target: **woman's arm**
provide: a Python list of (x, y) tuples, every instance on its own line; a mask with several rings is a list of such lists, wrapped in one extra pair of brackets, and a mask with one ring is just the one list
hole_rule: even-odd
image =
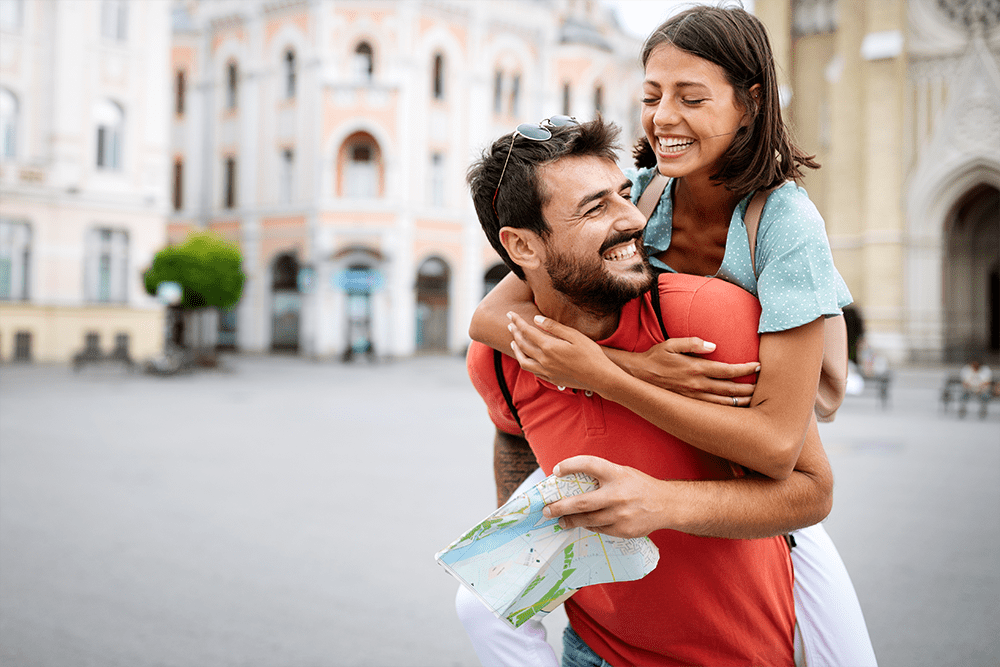
[[(671, 339), (643, 353), (635, 353), (603, 347), (604, 353), (618, 366), (635, 377), (691, 398), (730, 406), (735, 396), (740, 406), (748, 406), (755, 387), (753, 383), (738, 383), (731, 380), (753, 374), (759, 365), (755, 362), (731, 364), (708, 360), (689, 355), (709, 353), (715, 349), (715, 344), (696, 337)], [(533, 295), (526, 283), (510, 272), (483, 299), (474, 312), (469, 329), (470, 338), (513, 357), (511, 345), (514, 339), (508, 327), (510, 320), (507, 314), (514, 312), (527, 321), (540, 314), (533, 300)]]
[(564, 528), (585, 527), (598, 532), (620, 537), (640, 537), (659, 529), (673, 529), (693, 535), (737, 539), (753, 539), (778, 535), (818, 523), (828, 515), (832, 506), (833, 477), (828, 461), (820, 443), (816, 422), (812, 418), (795, 471), (784, 481), (755, 475), (729, 480), (657, 480), (632, 468), (618, 465), (597, 457), (578, 456), (559, 463), (555, 468), (556, 474), (565, 475), (583, 471), (599, 480), (599, 487), (595, 490), (553, 503), (544, 510), (547, 516), (560, 518)]
[(735, 462), (775, 479), (786, 479), (791, 473), (798, 458), (813, 411), (823, 353), (823, 317), (789, 331), (761, 334), (759, 352), (761, 370), (749, 409), (740, 409), (694, 400), (636, 379), (608, 360), (597, 344), (577, 331), (548, 318), (536, 317), (536, 327), (514, 314), (513, 324), (515, 356), (523, 368), (554, 384), (591, 390), (626, 407), (665, 431), (702, 450)]

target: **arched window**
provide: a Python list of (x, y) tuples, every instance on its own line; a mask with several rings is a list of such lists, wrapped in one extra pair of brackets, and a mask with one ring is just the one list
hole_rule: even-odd
[(366, 42), (361, 42), (356, 48), (353, 62), (354, 74), (356, 81), (363, 83), (368, 83), (372, 81), (374, 73), (374, 60), (372, 47)]
[(182, 116), (185, 111), (185, 105), (186, 85), (185, 74), (184, 70), (179, 70), (176, 72), (175, 91), (175, 112), (177, 116)]
[(238, 104), (239, 72), (238, 64), (234, 61), (230, 61), (227, 65), (226, 96), (226, 109), (236, 109)]
[(521, 78), (519, 74), (517, 74), (512, 77), (510, 96), (510, 114), (514, 117), (518, 117), (519, 115), (520, 88)]
[(594, 90), (594, 106), (595, 116), (603, 113), (603, 89), (601, 85), (597, 85)]
[(18, 100), (11, 91), (4, 89), (0, 89), (0, 143), (0, 158), (15, 158), (17, 153), (17, 139), (19, 115)]
[(418, 269), (416, 284), (417, 290), (417, 349), (423, 351), (446, 351), (448, 343), (449, 293), (450, 271), (448, 264), (438, 257), (431, 257), (424, 261)]
[(379, 155), (378, 147), (369, 135), (359, 134), (349, 139), (345, 145), (345, 151), (342, 156), (343, 174), (343, 180), (342, 184), (344, 197), (364, 199), (378, 197), (380, 193)]
[(122, 166), (122, 147), (124, 127), (124, 112), (119, 105), (109, 100), (101, 100), (95, 107), (94, 115), (97, 128), (96, 163), (97, 167), (110, 170), (119, 170)]
[(129, 246), (127, 231), (107, 228), (93, 228), (88, 231), (85, 241), (86, 246), (85, 281), (86, 297), (88, 301), (123, 303), (127, 301)]
[(571, 88), (569, 82), (563, 84), (563, 98), (562, 103), (563, 109), (562, 113), (567, 116), (571, 115)]
[(288, 99), (294, 98), (296, 94), (296, 56), (293, 50), (285, 51), (284, 64), (285, 98)]
[(445, 68), (444, 56), (439, 53), (434, 56), (433, 63), (433, 83), (432, 88), (434, 100), (443, 100), (445, 96), (444, 84)]

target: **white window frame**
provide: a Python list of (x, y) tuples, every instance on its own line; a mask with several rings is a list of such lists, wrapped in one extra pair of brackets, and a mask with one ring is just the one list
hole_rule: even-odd
[(85, 242), (85, 273), (84, 278), (85, 300), (92, 303), (128, 303), (129, 240), (127, 231), (108, 227), (96, 227), (88, 230)]
[(0, 88), (0, 159), (13, 159), (17, 158), (19, 121), (19, 103), (16, 95), (11, 91), (5, 88)]
[(128, 9), (128, 2), (124, 0), (103, 0), (101, 8), (101, 34), (104, 39), (117, 42), (123, 42), (127, 40)]
[(28, 300), (29, 296), (31, 251), (32, 239), (30, 224), (24, 221), (0, 218), (0, 300)]

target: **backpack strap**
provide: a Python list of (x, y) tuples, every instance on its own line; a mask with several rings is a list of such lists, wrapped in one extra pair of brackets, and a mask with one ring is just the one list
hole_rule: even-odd
[(671, 337), (668, 334), (663, 321), (661, 301), (659, 290), (659, 286), (658, 273), (649, 291), (651, 303), (665, 341)]
[(636, 204), (637, 208), (641, 211), (644, 217), (648, 220), (659, 203), (662, 194), (669, 179), (658, 172), (657, 172), (646, 187)]
[(494, 367), (498, 385), (511, 413), (519, 427), (523, 428), (518, 412), (513, 402), (512, 396), (503, 371), (503, 354), (497, 350), (493, 350), (494, 358)]
[(759, 224), (764, 206), (769, 195), (775, 190), (783, 186), (786, 181), (773, 188), (757, 191), (752, 198), (747, 207), (744, 217), (744, 222), (746, 227), (749, 242), (751, 266), (756, 280), (758, 276), (755, 264), (755, 248)]

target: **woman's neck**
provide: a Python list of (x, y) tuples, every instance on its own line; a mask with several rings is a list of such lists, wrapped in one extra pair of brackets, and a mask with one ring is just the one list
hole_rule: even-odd
[(678, 178), (675, 183), (673, 194), (673, 208), (675, 218), (680, 212), (680, 216), (701, 221), (701, 225), (712, 226), (720, 225), (727, 227), (734, 211), (741, 198), (735, 193), (726, 189), (725, 185), (711, 181), (708, 177), (697, 177), (690, 176)]

